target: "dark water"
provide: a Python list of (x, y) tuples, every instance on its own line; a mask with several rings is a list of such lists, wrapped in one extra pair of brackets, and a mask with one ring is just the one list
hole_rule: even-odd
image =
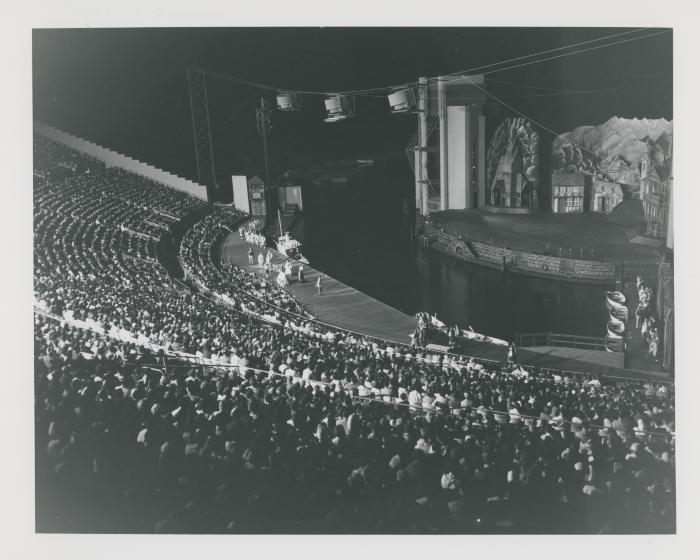
[(410, 242), (409, 215), (404, 215), (404, 198), (411, 207), (413, 185), (408, 165), (404, 162), (405, 170), (395, 164), (380, 165), (365, 176), (346, 185), (329, 184), (304, 188), (304, 251), (314, 266), (364, 292), (409, 314), (427, 310), (449, 324), (469, 325), (477, 331), (510, 340), (515, 332), (526, 333), (548, 331), (601, 337), (605, 330), (607, 311), (603, 303), (604, 286), (553, 281), (512, 274), (457, 261), (449, 257), (419, 248)]

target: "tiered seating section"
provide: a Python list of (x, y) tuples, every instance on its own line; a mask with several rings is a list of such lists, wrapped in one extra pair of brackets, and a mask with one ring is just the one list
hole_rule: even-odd
[[(505, 364), (486, 364), (385, 343), (333, 329), (287, 311), (281, 293), (255, 284), (235, 269), (221, 270), (212, 255), (223, 231), (238, 221), (236, 214), (212, 213), (184, 237), (181, 255), (185, 265), (216, 297), (172, 291), (164, 270), (153, 261), (154, 222), (167, 226), (199, 203), (118, 170), (82, 172), (54, 181), (50, 170), (68, 157), (45, 144), (36, 160), (35, 235), (35, 297), (43, 311), (35, 314), (35, 393), (37, 460), (37, 530), (50, 531), (218, 533), (345, 532), (447, 533), (592, 532), (673, 532), (675, 528), (675, 413), (673, 385), (571, 378)], [(225, 294), (234, 305), (220, 302)]]
[(226, 209), (214, 211), (206, 216), (187, 232), (181, 243), (180, 256), (183, 267), (198, 284), (214, 294), (220, 299), (256, 316), (273, 318), (278, 322), (283, 322), (288, 318), (294, 321), (309, 316), (295, 299), (272, 281), (258, 278), (231, 264), (221, 265), (216, 254), (215, 248), (225, 235), (229, 234), (243, 222), (243, 216), (238, 212)]

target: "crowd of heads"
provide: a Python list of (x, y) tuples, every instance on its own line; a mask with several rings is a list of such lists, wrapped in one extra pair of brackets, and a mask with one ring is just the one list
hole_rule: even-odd
[(104, 162), (92, 158), (85, 154), (81, 153), (41, 135), (35, 134), (33, 138), (33, 156), (35, 164), (33, 170), (35, 179), (51, 181), (58, 181), (67, 177), (75, 177), (83, 174), (98, 173), (103, 172), (105, 168)]
[[(574, 378), (508, 364), (490, 364), (379, 341), (324, 326), (272, 303), (280, 293), (260, 287), (243, 271), (220, 269), (212, 257), (224, 226), (235, 226), (235, 216), (219, 213), (193, 227), (183, 240), (182, 253), (210, 295), (173, 290), (162, 267), (122, 257), (121, 268), (94, 255), (106, 249), (101, 237), (69, 236), (44, 229), (35, 249), (46, 256), (35, 269), (35, 300), (55, 318), (35, 313), (35, 394), (37, 465), (37, 528), (47, 531), (297, 533), (673, 532), (675, 528), (675, 414), (673, 385)], [(58, 192), (72, 183), (70, 178), (52, 187)], [(246, 311), (256, 300), (259, 314)], [(99, 230), (119, 230), (111, 223)]]
[[(207, 290), (244, 311), (257, 315), (269, 315), (282, 322), (287, 313), (308, 317), (307, 313), (294, 297), (267, 277), (260, 277), (245, 271), (231, 263), (222, 263), (218, 257), (216, 249), (225, 236), (232, 233), (232, 229), (243, 223), (243, 217), (238, 211), (226, 209), (214, 211), (201, 219), (185, 234), (180, 246), (180, 258), (187, 273)], [(271, 267), (268, 259), (267, 266)]]
[(602, 386), (553, 377), (541, 378), (469, 364), (458, 370), (444, 364), (427, 364), (380, 350), (370, 354), (342, 344), (329, 345), (267, 325), (240, 327), (233, 337), (237, 345), (229, 367), (199, 367), (38, 317), (35, 327), (37, 439), (43, 481), (66, 496), (47, 504), (45, 527), (64, 531), (217, 532), (667, 532), (674, 528), (674, 448), (672, 438), (656, 435), (673, 431), (672, 390), (648, 385)]

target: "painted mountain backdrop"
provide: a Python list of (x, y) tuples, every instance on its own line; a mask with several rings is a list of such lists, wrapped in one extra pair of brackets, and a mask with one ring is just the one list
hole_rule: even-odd
[(665, 119), (631, 119), (612, 117), (603, 124), (595, 126), (581, 126), (569, 132), (563, 133), (554, 140), (552, 155), (552, 171), (588, 172), (603, 176), (608, 175), (608, 169), (627, 175), (626, 183), (631, 185), (638, 184), (638, 166), (640, 159), (647, 154), (657, 166), (670, 166), (673, 129), (672, 122)]

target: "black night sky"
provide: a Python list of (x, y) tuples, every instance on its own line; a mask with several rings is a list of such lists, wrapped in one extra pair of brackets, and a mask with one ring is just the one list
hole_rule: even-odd
[[(193, 29), (96, 29), (34, 30), (33, 44), (34, 118), (186, 177), (196, 179), (186, 68), (201, 67), (210, 71), (285, 88), (328, 91), (367, 88), (414, 81), (421, 75), (437, 76), (623, 32), (615, 28), (578, 29), (548, 28), (260, 28)], [(672, 33), (667, 33), (489, 75), (488, 90), (529, 117), (560, 133), (583, 124), (599, 124), (614, 115), (625, 117), (672, 118)], [(362, 97), (357, 99), (357, 118), (335, 125), (323, 124), (322, 97), (306, 97), (302, 114), (273, 114), (271, 153), (275, 172), (319, 158), (368, 157), (401, 154), (416, 128), (415, 117), (389, 114), (386, 97)], [(260, 172), (261, 146), (255, 128), (254, 104), (260, 95), (256, 89), (211, 78), (209, 85), (210, 107), (218, 176), (223, 178), (233, 172)], [(490, 129), (511, 112), (493, 100), (489, 107)], [(551, 90), (582, 91), (607, 89), (603, 92), (553, 95)], [(609, 41), (626, 40), (634, 35), (626, 35)]]

